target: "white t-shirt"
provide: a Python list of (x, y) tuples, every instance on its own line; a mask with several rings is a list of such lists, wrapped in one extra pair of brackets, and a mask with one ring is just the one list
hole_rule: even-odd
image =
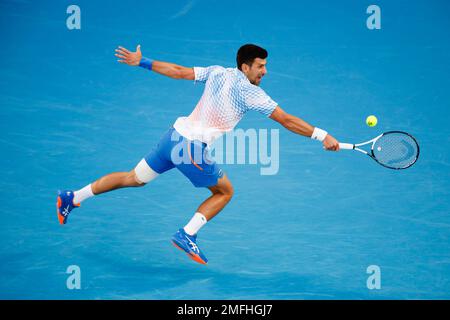
[(261, 88), (250, 83), (246, 76), (238, 68), (226, 68), (219, 66), (204, 67), (194, 67), (195, 81), (205, 83), (205, 88), (203, 94), (196, 107), (188, 117), (179, 117), (174, 124), (174, 128), (182, 135), (190, 140), (199, 140), (210, 145), (216, 139), (226, 132), (231, 131), (237, 124), (248, 110), (255, 110), (267, 116), (271, 115), (277, 105)]

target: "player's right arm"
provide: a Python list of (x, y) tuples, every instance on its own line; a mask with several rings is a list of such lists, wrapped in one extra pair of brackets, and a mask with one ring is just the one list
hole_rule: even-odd
[(194, 80), (195, 78), (194, 69), (178, 65), (171, 63), (159, 61), (154, 61), (144, 58), (142, 58), (142, 54), (140, 49), (140, 45), (138, 45), (135, 52), (132, 52), (120, 46), (115, 50), (116, 52), (115, 56), (119, 58), (118, 62), (126, 64), (132, 66), (141, 66), (163, 75), (167, 76), (174, 79), (179, 79)]
[[(315, 127), (314, 127), (305, 121), (284, 111), (278, 105), (274, 110), (270, 116), (270, 118), (276, 121), (289, 130), (297, 134), (302, 135), (308, 137), (312, 137), (314, 132)], [(339, 144), (337, 140), (329, 134), (327, 133), (323, 141), (322, 140), (323, 145), (326, 150), (337, 151), (339, 150)]]

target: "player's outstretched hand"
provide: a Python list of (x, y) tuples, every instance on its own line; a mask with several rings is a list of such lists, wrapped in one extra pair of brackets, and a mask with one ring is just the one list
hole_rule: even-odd
[(126, 64), (132, 66), (138, 66), (141, 60), (142, 56), (141, 50), (140, 49), (140, 45), (138, 45), (136, 49), (136, 52), (132, 52), (120, 46), (114, 51), (116, 52), (115, 56), (119, 58), (118, 62)]
[(339, 144), (337, 140), (332, 136), (329, 134), (328, 133), (323, 141), (323, 148), (329, 151), (339, 151)]

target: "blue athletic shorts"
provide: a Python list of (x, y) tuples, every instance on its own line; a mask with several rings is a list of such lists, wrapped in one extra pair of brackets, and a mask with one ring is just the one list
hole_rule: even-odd
[(161, 138), (156, 147), (144, 158), (147, 163), (153, 170), (159, 174), (163, 173), (175, 167), (188, 178), (195, 187), (208, 187), (216, 185), (218, 181), (223, 175), (223, 171), (218, 166), (214, 160), (210, 158), (209, 151), (206, 144), (197, 140), (188, 140), (171, 127)]

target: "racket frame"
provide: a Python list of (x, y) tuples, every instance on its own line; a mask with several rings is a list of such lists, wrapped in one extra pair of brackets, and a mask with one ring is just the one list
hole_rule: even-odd
[[(367, 155), (373, 159), (378, 163), (383, 166), (387, 168), (395, 170), (399, 170), (406, 169), (412, 166), (417, 160), (419, 158), (420, 150), (419, 144), (418, 144), (416, 139), (410, 134), (406, 132), (400, 131), (387, 131), (372, 139), (368, 141), (361, 143), (356, 144), (344, 143), (339, 143), (340, 149), (350, 149), (355, 150)], [(383, 136), (392, 133), (398, 133), (408, 135), (415, 143), (417, 147), (417, 154), (414, 161), (406, 167), (398, 168), (391, 167), (384, 164), (378, 161), (373, 151), (374, 146), (377, 140)], [(370, 153), (364, 150), (359, 148), (360, 147), (366, 145), (372, 143)]]

